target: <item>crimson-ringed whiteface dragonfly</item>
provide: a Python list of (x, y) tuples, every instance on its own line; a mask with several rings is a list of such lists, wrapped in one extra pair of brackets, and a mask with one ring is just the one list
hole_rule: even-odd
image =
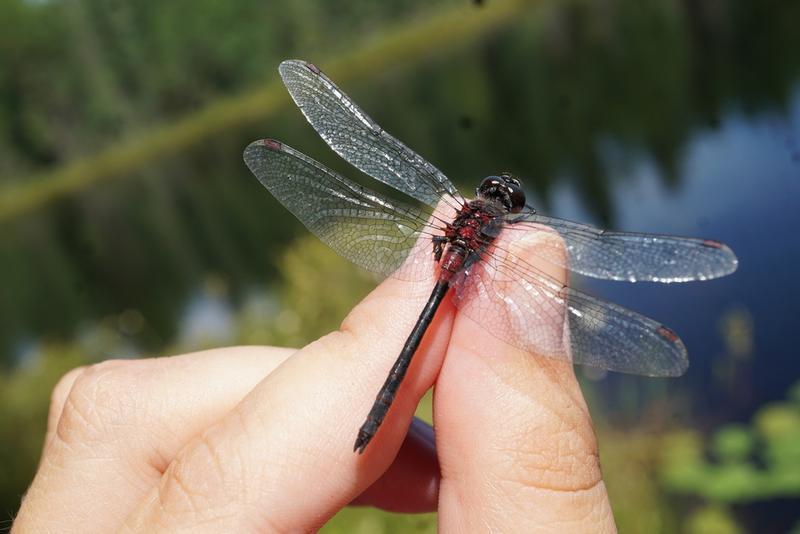
[(536, 354), (613, 371), (652, 376), (678, 376), (686, 370), (688, 362), (685, 346), (673, 331), (653, 320), (619, 306), (599, 300), (562, 283), (526, 259), (528, 251), (519, 252), (533, 238), (532, 253), (549, 264), (589, 277), (624, 281), (678, 282), (713, 279), (734, 272), (738, 259), (726, 245), (712, 240), (602, 230), (575, 222), (541, 215), (527, 203), (519, 181), (507, 172), (484, 178), (471, 201), (464, 198), (442, 172), (381, 128), (313, 64), (295, 60), (282, 62), (278, 71), (294, 101), (317, 132), (334, 151), (359, 170), (422, 203), (423, 208), (404, 204), (362, 187), (281, 142), (269, 139), (252, 142), (243, 153), (246, 164), (264, 186), (315, 235), (344, 257), (369, 271), (412, 281), (436, 279), (431, 295), (358, 433), (354, 449), (362, 453), (386, 415), (412, 359), (440, 303), (450, 291), (456, 307), (502, 341)]

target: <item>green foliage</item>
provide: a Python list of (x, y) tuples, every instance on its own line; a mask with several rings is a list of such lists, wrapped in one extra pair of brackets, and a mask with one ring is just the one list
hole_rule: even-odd
[(702, 440), (692, 432), (677, 433), (670, 436), (665, 444), (662, 471), (662, 475), (667, 487), (676, 492), (697, 495), (712, 502), (729, 503), (743, 503), (777, 497), (800, 497), (800, 405), (794, 401), (763, 406), (759, 409), (751, 426), (728, 425), (715, 432), (710, 447), (713, 459), (708, 459)]
[(737, 525), (729, 513), (724, 507), (714, 506), (701, 507), (688, 518), (686, 531), (690, 534), (739, 534), (744, 532), (741, 527)]
[(727, 506), (779, 498), (800, 498), (800, 405), (795, 398), (797, 383), (789, 393), (790, 401), (760, 407), (750, 426), (730, 425), (721, 428), (714, 433), (708, 452), (700, 436), (692, 431), (677, 432), (665, 437), (660, 474), (666, 488), (674, 493), (699, 497), (710, 504), (694, 513), (690, 522), (690, 532), (738, 532), (733, 526), (730, 512)]
[(293, 314), (302, 320), (296, 331), (284, 340), (285, 344), (296, 345), (303, 344), (337, 328), (350, 308), (368, 292), (377, 283), (371, 276), (355, 267), (350, 262), (339, 256), (314, 236), (309, 234), (297, 240), (292, 248), (285, 253), (281, 262), (280, 270), (284, 275), (286, 283), (283, 287), (281, 299), (285, 306), (284, 311)]
[(360, 508), (348, 508), (338, 514), (319, 531), (326, 534), (400, 534), (409, 533), (432, 534), (437, 532), (436, 514), (407, 515), (390, 513)]
[(237, 319), (237, 342), (245, 344), (270, 344), (284, 346), (301, 346), (338, 328), (347, 313), (376, 283), (369, 274), (354, 267), (313, 236), (309, 235), (298, 238), (278, 262), (283, 279), (275, 302), (265, 302), (252, 306), (244, 306)]
[(753, 438), (748, 428), (742, 425), (728, 425), (717, 432), (714, 437), (712, 445), (713, 450), (722, 463), (735, 463), (745, 461), (750, 453), (754, 445)]
[(599, 425), (597, 430), (604, 481), (607, 488), (615, 519), (620, 532), (670, 533), (678, 531), (679, 519), (677, 511), (667, 497), (657, 475), (658, 459), (662, 436), (658, 434), (635, 430), (623, 431), (612, 428), (606, 425)]

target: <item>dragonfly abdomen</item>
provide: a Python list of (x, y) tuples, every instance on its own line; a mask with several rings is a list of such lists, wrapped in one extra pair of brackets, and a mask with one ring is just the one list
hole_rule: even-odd
[(377, 432), (385, 417), (405, 376), (413, 357), (439, 306), (450, 287), (448, 281), (440, 279), (435, 285), (431, 294), (411, 333), (407, 339), (387, 378), (377, 395), (369, 414), (359, 430), (354, 446), (354, 450), (362, 454), (368, 444)]

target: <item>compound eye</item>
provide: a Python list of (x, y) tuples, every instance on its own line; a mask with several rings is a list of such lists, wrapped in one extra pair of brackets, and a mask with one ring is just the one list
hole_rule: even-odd
[(512, 184), (518, 186), (522, 185), (521, 184), (520, 180), (515, 177), (514, 175), (509, 172), (504, 172), (500, 175), (506, 183)]
[(496, 176), (486, 176), (482, 181), (479, 187), (480, 190), (485, 190), (489, 188), (497, 186), (504, 182), (500, 177)]
[(479, 186), (476, 190), (476, 193), (481, 194), (491, 194), (490, 191), (496, 191), (497, 187), (505, 184), (504, 180), (497, 176), (488, 176), (483, 179)]
[(509, 194), (510, 206), (509, 211), (512, 213), (519, 213), (525, 206), (526, 199), (524, 192), (521, 187), (514, 185), (509, 184)]

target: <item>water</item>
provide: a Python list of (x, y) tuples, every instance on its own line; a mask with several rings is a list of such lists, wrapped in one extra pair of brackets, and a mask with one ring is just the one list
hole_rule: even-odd
[[(727, 419), (748, 417), (756, 406), (782, 397), (787, 388), (800, 377), (800, 362), (796, 357), (796, 348), (789, 342), (796, 327), (796, 304), (800, 298), (800, 287), (794, 266), (800, 259), (800, 241), (795, 233), (800, 224), (800, 166), (787, 142), (800, 131), (800, 86), (796, 86), (785, 119), (779, 121), (771, 111), (746, 118), (734, 110), (724, 114), (717, 129), (696, 132), (683, 151), (680, 189), (666, 189), (650, 162), (640, 161), (627, 172), (633, 178), (612, 189), (618, 228), (712, 237), (731, 245), (740, 260), (739, 270), (728, 278), (695, 284), (660, 286), (590, 283), (592, 291), (661, 320), (680, 333), (690, 353), (691, 368), (684, 378), (698, 397), (700, 412), (718, 412), (722, 405)], [(744, 314), (752, 324), (752, 348), (736, 360), (726, 348), (722, 320), (731, 314)], [(582, 218), (588, 216), (567, 190), (555, 195), (554, 210), (567, 216)], [(715, 368), (740, 365), (738, 388), (731, 390), (713, 376)]]

